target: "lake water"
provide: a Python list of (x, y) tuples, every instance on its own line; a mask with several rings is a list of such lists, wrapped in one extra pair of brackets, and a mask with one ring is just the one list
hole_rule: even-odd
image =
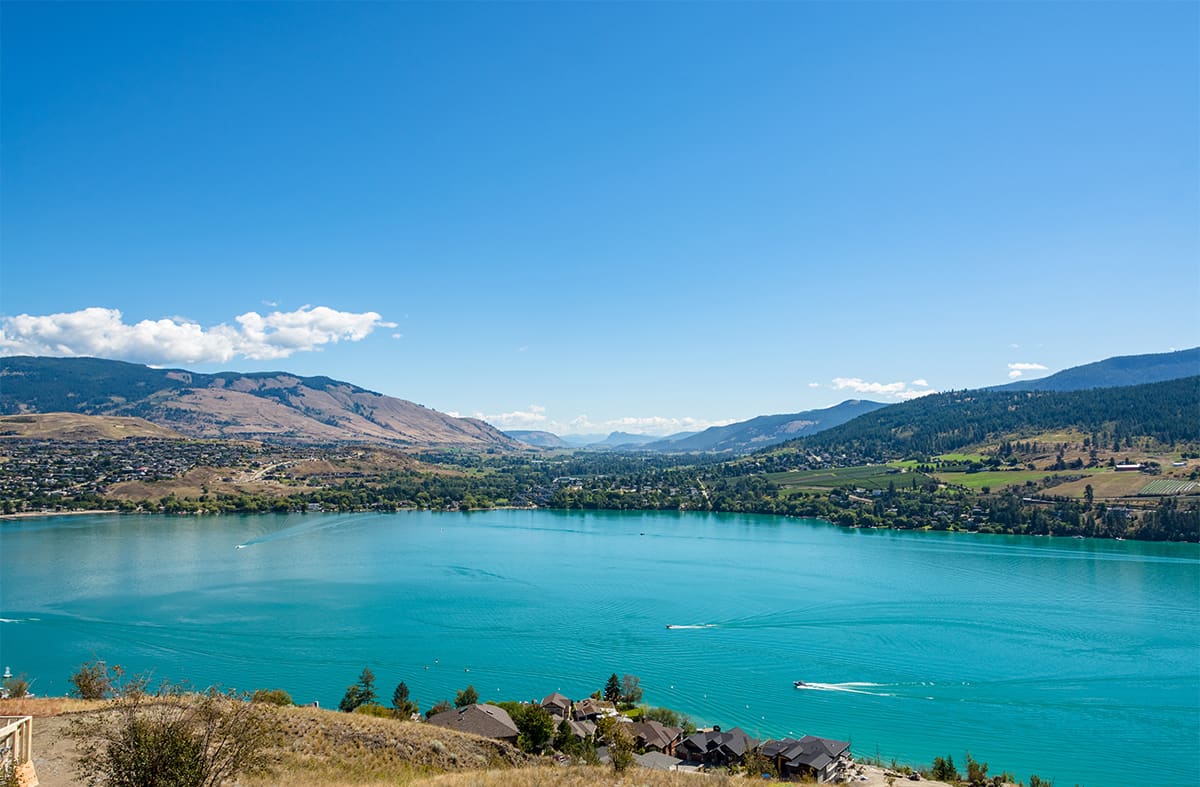
[[(755, 736), (817, 735), (851, 741), (856, 754), (923, 764), (948, 753), (964, 768), (964, 751), (1026, 781), (1033, 772), (1063, 785), (1200, 784), (1200, 549), (1197, 545), (850, 530), (814, 521), (734, 514), (496, 512), (202, 517), (86, 516), (0, 522), (0, 662), (29, 675), (38, 694), (66, 694), (72, 670), (92, 657), (200, 686), (279, 687), (301, 701), (334, 706), (365, 664), (373, 668), (384, 703), (402, 679), (424, 709), (472, 683), (484, 699), (536, 699), (556, 690), (576, 699), (601, 688), (610, 672), (639, 674), (647, 702), (686, 711), (698, 722), (739, 725)], [(797, 691), (797, 678), (820, 687)]]

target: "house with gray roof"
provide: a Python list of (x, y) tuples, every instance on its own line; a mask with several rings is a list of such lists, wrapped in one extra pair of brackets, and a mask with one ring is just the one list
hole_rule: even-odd
[(636, 763), (641, 767), (656, 770), (673, 771), (677, 770), (682, 761), (674, 757), (655, 751), (651, 751), (644, 754), (635, 754), (634, 757)]
[(569, 717), (572, 705), (572, 701), (560, 693), (554, 692), (543, 699), (540, 704), (542, 708), (546, 710), (553, 716), (560, 719)]
[(427, 723), (489, 738), (505, 741), (515, 745), (519, 736), (519, 730), (507, 712), (498, 706), (479, 704), (472, 704), (464, 707), (446, 711), (430, 717)]
[(673, 755), (678, 744), (681, 740), (681, 729), (672, 727), (668, 727), (655, 720), (648, 720), (632, 724), (630, 730), (634, 734), (636, 748), (647, 752), (656, 751), (669, 755)]
[(758, 747), (758, 741), (748, 736), (744, 731), (736, 727), (727, 732), (722, 732), (718, 726), (711, 730), (698, 732), (684, 739), (676, 749), (676, 754), (683, 757), (689, 763), (702, 764), (709, 767), (724, 767), (742, 762), (746, 753)]
[(773, 760), (782, 779), (815, 778), (820, 784), (834, 779), (843, 766), (849, 762), (848, 753), (849, 743), (807, 735), (798, 740), (794, 739), (769, 740), (761, 748), (761, 754)]

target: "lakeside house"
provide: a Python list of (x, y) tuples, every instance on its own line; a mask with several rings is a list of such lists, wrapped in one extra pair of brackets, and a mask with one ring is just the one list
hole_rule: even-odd
[(708, 767), (727, 767), (739, 764), (743, 761), (746, 753), (758, 747), (759, 743), (737, 727), (725, 733), (717, 726), (711, 730), (698, 732), (684, 739), (676, 751), (689, 763), (699, 764)]
[[(772, 762), (782, 781), (813, 780), (823, 784), (838, 779), (852, 763), (848, 742), (807, 735), (799, 739), (789, 738), (758, 741), (736, 726), (725, 732), (718, 726), (684, 737), (682, 730), (651, 719), (634, 722), (618, 713), (614, 703), (589, 698), (576, 702), (555, 691), (541, 700), (532, 702), (566, 725), (572, 736), (586, 740), (594, 739), (597, 731), (596, 719), (612, 715), (626, 721), (636, 749), (635, 760), (640, 767), (670, 771), (696, 771), (741, 766), (750, 752), (758, 752)], [(431, 724), (517, 744), (519, 729), (504, 709), (494, 705), (475, 704), (437, 714), (427, 720)], [(600, 760), (607, 763), (607, 746), (596, 749)]]
[(553, 716), (560, 719), (566, 718), (570, 715), (572, 704), (570, 699), (558, 692), (554, 692), (543, 699), (540, 704), (542, 708), (549, 712)]
[(504, 709), (493, 705), (474, 704), (436, 714), (428, 719), (426, 723), (507, 742), (516, 745), (520, 734), (516, 725)]
[(807, 735), (797, 740), (789, 738), (768, 741), (759, 749), (763, 755), (773, 761), (780, 777), (784, 779), (803, 778), (815, 778), (817, 782), (822, 783), (830, 781), (849, 765), (849, 742), (839, 741)]
[(682, 730), (678, 728), (668, 727), (655, 720), (645, 720), (631, 725), (631, 730), (635, 739), (635, 745), (641, 750), (648, 752), (657, 752), (667, 755), (674, 755), (677, 745), (682, 741)]

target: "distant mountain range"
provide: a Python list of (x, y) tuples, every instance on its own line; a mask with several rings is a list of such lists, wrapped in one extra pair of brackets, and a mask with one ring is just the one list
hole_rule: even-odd
[(1018, 390), (1069, 391), (1144, 384), (1200, 375), (1200, 347), (1165, 353), (1115, 357), (1071, 368), (1034, 380), (1020, 380), (1004, 385), (994, 386), (988, 390)]
[(530, 446), (550, 449), (569, 448), (570, 444), (560, 437), (548, 431), (534, 430), (510, 430), (503, 433), (507, 436)]
[[(967, 403), (1005, 401), (993, 397), (1026, 391), (1067, 392), (1174, 380), (1200, 374), (1200, 347), (1176, 352), (1118, 357), (1065, 370), (1036, 380), (1020, 381), (980, 391), (939, 394), (896, 405), (853, 399), (832, 407), (789, 414), (761, 416), (730, 425), (662, 437), (618, 432), (605, 435), (557, 435), (542, 431), (516, 431), (506, 434), (479, 420), (453, 417), (400, 398), (389, 397), (327, 377), (301, 377), (283, 372), (202, 374), (94, 358), (0, 357), (0, 414), (68, 413), (139, 418), (190, 437), (248, 439), (319, 443), (340, 442), (374, 442), (406, 447), (460, 447), (474, 450), (584, 447), (590, 450), (627, 450), (747, 453), (827, 433), (815, 446), (892, 445), (896, 435), (914, 435), (933, 423), (929, 445), (964, 444), (960, 436), (980, 434), (979, 412)], [(958, 437), (945, 437), (942, 416), (959, 420)], [(119, 434), (112, 425), (83, 427), (72, 422), (67, 429)], [(1042, 409), (1058, 407), (1052, 400), (1044, 400)], [(941, 406), (941, 415), (928, 415)], [(27, 423), (19, 429), (37, 429)]]
[(641, 449), (670, 452), (749, 452), (837, 426), (861, 415), (883, 408), (886, 404), (865, 400), (848, 400), (832, 407), (789, 414), (761, 416), (730, 425), (714, 427), (689, 435), (676, 435), (643, 444)]
[(674, 453), (712, 452), (746, 453), (839, 425), (858, 416), (886, 406), (882, 403), (860, 400), (848, 400), (832, 407), (798, 413), (761, 416), (745, 421), (695, 432), (681, 432), (663, 437), (615, 431), (606, 436), (560, 436), (544, 431), (508, 431), (508, 436), (533, 446), (545, 448), (584, 448), (591, 450), (649, 451)]
[(390, 397), (325, 377), (301, 377), (281, 372), (200, 374), (178, 369), (156, 369), (136, 364), (93, 358), (17, 357), (0, 358), (0, 414), (71, 413), (138, 417), (193, 438), (263, 439), (291, 442), (372, 442), (414, 447), (450, 446), (477, 449), (514, 449), (522, 446), (481, 420), (453, 417), (403, 399)]

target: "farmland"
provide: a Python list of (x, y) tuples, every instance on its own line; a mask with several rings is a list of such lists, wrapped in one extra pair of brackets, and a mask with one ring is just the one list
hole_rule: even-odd
[(826, 490), (844, 487), (860, 488), (868, 490), (886, 490), (891, 483), (898, 487), (910, 487), (927, 483), (933, 479), (923, 473), (909, 472), (887, 465), (860, 466), (801, 471), (791, 471), (766, 474), (766, 478), (779, 486), (784, 494), (805, 490)]

